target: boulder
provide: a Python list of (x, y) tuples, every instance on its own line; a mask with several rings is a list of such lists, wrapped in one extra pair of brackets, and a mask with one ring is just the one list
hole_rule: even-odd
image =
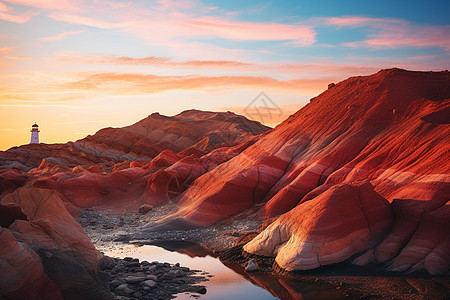
[(274, 256), (276, 262), (280, 267), (289, 271), (314, 269), (326, 265), (341, 262), (360, 252), (375, 246), (390, 228), (392, 221), (392, 214), (389, 202), (374, 191), (369, 182), (357, 182), (352, 184), (340, 184), (332, 187), (318, 196), (297, 206), (289, 212), (281, 216), (251, 241), (244, 246), (244, 250), (249, 253), (267, 256)]
[(103, 286), (97, 274), (97, 263), (102, 254), (96, 249), (81, 227), (67, 211), (57, 192), (35, 188), (20, 188), (4, 197), (0, 203), (2, 207), (19, 207), (22, 213), (26, 218), (17, 218), (10, 224), (8, 229), (1, 228), (0, 239), (0, 264), (3, 270), (8, 270), (7, 275), (0, 278), (0, 295), (8, 299), (36, 299), (40, 298), (53, 299), (110, 299), (111, 295)]

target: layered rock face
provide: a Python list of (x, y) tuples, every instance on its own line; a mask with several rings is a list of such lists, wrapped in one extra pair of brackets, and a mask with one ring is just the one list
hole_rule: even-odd
[[(397, 69), (381, 70), (372, 76), (353, 77), (337, 84), (313, 99), (303, 108), (238, 155), (195, 180), (190, 188), (177, 198), (181, 203), (179, 211), (172, 216), (178, 224), (187, 223), (193, 226), (205, 226), (233, 216), (249, 209), (257, 210), (257, 215), (263, 219), (282, 215), (274, 226), (262, 235), (267, 237), (282, 229), (286, 230), (282, 243), (292, 236), (301, 241), (295, 232), (309, 223), (298, 223), (298, 227), (286, 225), (298, 220), (290, 210), (301, 211), (301, 207), (328, 190), (331, 185), (367, 180), (374, 186), (374, 191), (390, 202), (396, 199), (409, 199), (426, 203), (429, 208), (429, 213), (419, 216), (418, 226), (408, 229), (412, 232), (401, 237), (402, 242), (391, 250), (393, 255), (380, 255), (379, 261), (392, 260), (392, 270), (415, 270), (423, 268), (433, 273), (446, 272), (444, 267), (438, 271), (438, 260), (443, 266), (448, 264), (449, 247), (447, 242), (449, 235), (433, 229), (431, 218), (427, 221), (426, 214), (441, 216), (435, 219), (436, 224), (450, 217), (445, 207), (449, 199), (450, 177), (448, 173), (450, 169), (450, 72), (414, 72)], [(292, 269), (305, 268), (295, 247), (283, 247), (283, 257), (290, 257), (282, 263)], [(248, 247), (249, 252), (274, 254), (273, 243), (267, 249)], [(428, 255), (413, 255), (408, 249), (423, 247)], [(359, 264), (375, 260), (377, 256), (367, 254), (366, 258), (358, 260)], [(368, 249), (372, 246), (368, 243), (363, 247), (356, 247), (354, 253)], [(380, 244), (376, 252), (381, 253), (383, 248), (392, 242)], [(402, 221), (395, 219), (393, 233), (397, 231), (397, 223)], [(318, 237), (313, 243), (320, 243), (322, 239)]]
[(172, 117), (153, 114), (131, 126), (120, 128), (107, 128), (74, 143), (48, 145), (44, 144), (36, 144), (17, 147), (0, 153), (0, 168), (7, 168), (0, 171), (0, 193), (1, 197), (22, 186), (31, 186), (58, 191), (64, 201), (68, 201), (78, 207), (89, 207), (103, 205), (118, 208), (128, 207), (134, 209), (143, 203), (158, 204), (177, 196), (187, 188), (194, 179), (234, 156), (256, 141), (255, 137), (269, 129), (261, 124), (230, 112), (218, 113), (191, 110)]
[[(52, 191), (33, 188), (20, 188), (1, 200), (0, 211), (8, 210), (10, 216), (16, 218), (0, 228), (0, 263), (2, 271), (0, 278), (0, 295), (7, 299), (33, 299), (38, 297), (48, 299), (77, 299), (110, 299), (111, 295), (102, 287), (96, 271), (98, 261), (101, 256), (87, 236), (82, 228), (70, 215), (56, 192)], [(15, 209), (16, 213), (12, 213)]]
[(340, 262), (349, 258), (353, 255), (373, 246), (384, 236), (391, 226), (392, 220), (391, 208), (388, 201), (376, 193), (369, 182), (357, 182), (352, 184), (345, 183), (336, 185), (312, 199), (304, 202), (280, 217), (261, 233), (244, 246), (244, 250), (251, 253), (267, 256), (276, 256), (275, 260), (280, 267), (289, 271), (313, 269), (321, 266)]

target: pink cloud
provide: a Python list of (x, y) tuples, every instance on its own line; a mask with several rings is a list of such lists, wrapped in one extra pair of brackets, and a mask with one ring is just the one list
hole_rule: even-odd
[(110, 55), (90, 55), (73, 52), (58, 52), (56, 58), (51, 58), (47, 60), (51, 60), (65, 62), (97, 64), (129, 65), (141, 65), (161, 67), (191, 69), (204, 68), (211, 69), (222, 69), (244, 70), (253, 69), (253, 64), (229, 60), (230, 61), (221, 60), (197, 60), (179, 61), (166, 57), (157, 57), (153, 56), (140, 58), (127, 57)]
[(277, 23), (246, 22), (231, 20), (215, 17), (207, 17), (193, 18), (183, 21), (197, 30), (194, 31), (195, 35), (212, 35), (221, 37), (226, 39), (239, 40), (251, 40), (272, 41), (291, 40), (300, 45), (312, 45), (315, 41), (316, 32), (311, 27), (307, 26), (293, 25)]
[(49, 17), (50, 17), (56, 20), (73, 24), (82, 25), (99, 28), (104, 29), (114, 29), (124, 27), (131, 23), (124, 23), (112, 21), (107, 21), (96, 18), (93, 18), (85, 16), (75, 14), (60, 12), (50, 13)]
[(82, 1), (78, 0), (3, 0), (14, 4), (15, 4), (33, 7), (38, 8), (53, 10), (66, 10), (64, 11), (73, 10), (79, 10)]
[(0, 3), (0, 20), (2, 20), (15, 23), (23, 23), (28, 22), (31, 18), (31, 17), (36, 15), (39, 13), (29, 11), (22, 13), (17, 13), (13, 12), (13, 9), (9, 7), (5, 4), (1, 2)]
[(327, 23), (332, 25), (343, 26), (361, 27), (365, 26), (373, 28), (376, 32), (368, 34), (367, 39), (360, 41), (346, 43), (342, 44), (349, 47), (397, 48), (402, 47), (438, 47), (450, 52), (450, 26), (437, 26), (439, 25), (430, 26), (416, 25), (401, 19), (375, 18), (367, 18), (355, 16), (347, 16), (345, 17), (335, 17), (326, 19)]
[(58, 41), (64, 39), (69, 36), (71, 35), (75, 35), (80, 34), (86, 31), (84, 30), (80, 30), (78, 31), (74, 31), (64, 32), (59, 34), (55, 36), (53, 36), (41, 38), (41, 40), (46, 41)]
[(372, 22), (376, 22), (382, 19), (370, 18), (355, 16), (346, 16), (344, 17), (332, 17), (327, 19), (328, 23), (333, 25), (348, 26), (354, 25), (359, 26), (367, 25)]

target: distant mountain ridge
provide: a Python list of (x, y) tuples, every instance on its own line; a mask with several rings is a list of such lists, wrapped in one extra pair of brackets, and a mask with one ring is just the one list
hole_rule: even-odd
[(235, 145), (253, 136), (265, 132), (271, 128), (230, 112), (212, 112), (196, 110), (187, 110), (177, 115), (170, 117), (154, 113), (132, 125), (119, 128), (103, 128), (96, 133), (80, 140), (63, 144), (50, 144), (26, 145), (15, 147), (0, 153), (0, 168), (20, 168), (27, 170), (39, 166), (43, 159), (47, 159), (58, 165), (73, 167), (79, 165), (87, 166), (97, 164), (107, 169), (120, 162), (140, 160), (148, 162), (164, 150), (170, 150), (181, 155), (192, 155), (201, 156), (218, 147)]

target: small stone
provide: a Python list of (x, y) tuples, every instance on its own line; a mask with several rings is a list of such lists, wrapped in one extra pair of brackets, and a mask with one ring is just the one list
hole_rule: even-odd
[(122, 290), (126, 288), (128, 288), (128, 284), (124, 283), (122, 284), (121, 284), (114, 289), (117, 290)]
[(125, 279), (126, 283), (131, 284), (136, 284), (141, 282), (145, 280), (146, 278), (142, 276), (127, 276)]
[(89, 220), (89, 224), (91, 225), (95, 225), (97, 223), (97, 219), (95, 218), (93, 218)]
[(161, 280), (170, 280), (174, 278), (174, 275), (173, 274), (169, 272), (170, 273), (166, 273), (162, 275), (159, 277), (157, 277)]
[(134, 259), (131, 257), (126, 257), (122, 260), (129, 262), (130, 262)]
[(148, 204), (145, 204), (141, 206), (138, 211), (140, 212), (138, 213), (145, 214), (152, 210), (153, 208), (154, 207)]
[(150, 272), (151, 272), (157, 269), (157, 266), (156, 265), (153, 265), (149, 266), (147, 271)]
[(140, 268), (141, 266), (139, 262), (131, 262), (127, 264), (127, 267), (130, 268)]
[(134, 290), (130, 289), (128, 285), (129, 284), (122, 284), (118, 286), (115, 290), (115, 291), (120, 292), (127, 294), (133, 294), (134, 292)]
[(181, 271), (182, 270), (185, 272), (189, 272), (190, 270), (190, 268), (186, 267), (181, 267)]
[(133, 295), (134, 297), (139, 298), (143, 296), (141, 292), (135, 292)]
[(123, 282), (117, 279), (115, 279), (113, 280), (109, 283), (111, 287), (114, 287), (115, 288), (121, 285), (122, 283)]
[(246, 268), (245, 269), (246, 272), (253, 272), (258, 271), (259, 267), (257, 262), (255, 261), (257, 260), (251, 259), (247, 264)]
[(157, 276), (153, 275), (148, 275), (147, 274), (146, 279), (149, 280), (157, 281)]
[(186, 276), (186, 273), (180, 269), (176, 270), (172, 273), (177, 277), (181, 277)]
[(145, 280), (142, 284), (145, 288), (145, 286), (148, 287), (152, 288), (156, 287), (157, 283), (155, 281), (151, 280)]
[(115, 267), (116, 263), (115, 259), (108, 256), (104, 256), (99, 260), (98, 265), (98, 267), (103, 270), (106, 269), (112, 269)]
[(196, 289), (196, 293), (202, 294), (206, 294), (207, 290), (205, 287), (200, 287), (197, 291)]

